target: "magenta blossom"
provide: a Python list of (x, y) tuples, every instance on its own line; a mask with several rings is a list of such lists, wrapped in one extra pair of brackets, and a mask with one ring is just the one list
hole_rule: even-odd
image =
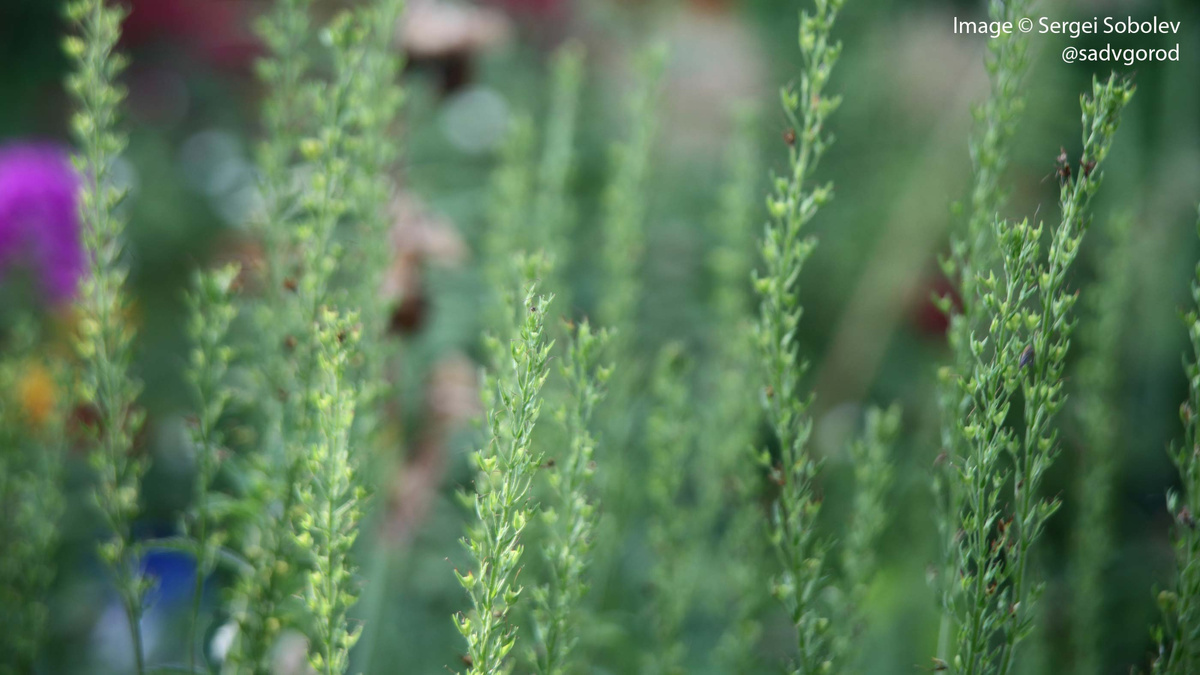
[(85, 266), (85, 257), (82, 249), (78, 209), (78, 178), (67, 152), (57, 145), (24, 143), (0, 147), (0, 285), (11, 278), (14, 271), (23, 272), (37, 284), (42, 298), (55, 305), (72, 300)]

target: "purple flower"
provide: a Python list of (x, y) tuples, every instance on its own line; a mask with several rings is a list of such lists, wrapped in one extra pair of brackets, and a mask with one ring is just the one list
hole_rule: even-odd
[(43, 298), (52, 304), (61, 304), (72, 299), (85, 266), (85, 256), (82, 249), (78, 210), (78, 177), (65, 150), (57, 145), (23, 143), (0, 147), (0, 286), (10, 277), (13, 271), (23, 271), (36, 282)]

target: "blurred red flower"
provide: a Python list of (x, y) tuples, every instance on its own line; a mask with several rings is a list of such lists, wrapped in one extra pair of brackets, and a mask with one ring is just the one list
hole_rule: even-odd
[(248, 9), (256, 5), (243, 0), (127, 0), (132, 10), (123, 28), (123, 43), (132, 48), (157, 44), (172, 44), (194, 53), (200, 58), (218, 68), (235, 70), (248, 69), (259, 53), (259, 45), (248, 21)]
[(490, 0), (491, 4), (498, 5), (511, 12), (517, 13), (540, 14), (556, 13), (568, 3), (563, 0)]
[(935, 303), (933, 299), (949, 297), (955, 312), (962, 312), (962, 300), (955, 285), (939, 274), (925, 279), (918, 287), (917, 295), (912, 300), (914, 307), (911, 315), (914, 326), (923, 335), (940, 339), (944, 338), (949, 326), (949, 318)]

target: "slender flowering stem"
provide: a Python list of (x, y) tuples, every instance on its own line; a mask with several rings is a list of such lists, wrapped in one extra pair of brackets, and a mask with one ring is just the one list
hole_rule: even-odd
[(309, 644), (309, 662), (313, 670), (324, 675), (342, 675), (349, 668), (349, 652), (361, 634), (361, 626), (351, 628), (347, 614), (358, 597), (359, 585), (354, 578), (355, 567), (350, 558), (366, 496), (358, 460), (350, 446), (351, 432), (359, 393), (348, 376), (349, 365), (356, 354), (361, 331), (355, 315), (340, 316), (331, 310), (323, 309), (318, 322), (317, 378), (312, 391), (313, 445), (306, 450), (304, 474), (297, 488), (297, 501), (302, 510), (297, 522), (296, 542), (300, 549), (313, 551), (316, 564), (307, 574), (304, 598), (313, 621)]
[(556, 417), (566, 431), (567, 447), (548, 474), (555, 505), (542, 512), (549, 532), (543, 552), (549, 569), (549, 581), (534, 592), (534, 618), (538, 649), (534, 662), (538, 675), (559, 675), (571, 671), (573, 649), (580, 635), (578, 606), (586, 592), (593, 533), (595, 529), (597, 505), (592, 494), (596, 441), (590, 430), (595, 407), (602, 399), (613, 368), (601, 364), (602, 354), (609, 339), (607, 331), (594, 331), (586, 320), (572, 328), (565, 359), (560, 370), (566, 385), (566, 395)]
[(1072, 637), (1077, 674), (1086, 675), (1102, 671), (1106, 643), (1104, 613), (1105, 601), (1109, 594), (1106, 583), (1107, 571), (1113, 555), (1113, 499), (1122, 433), (1119, 404), (1121, 388), (1120, 368), (1123, 320), (1127, 315), (1132, 286), (1129, 261), (1131, 219), (1127, 217), (1110, 218), (1106, 230), (1108, 240), (1095, 258), (1094, 268), (1100, 279), (1090, 287), (1085, 302), (1090, 311), (1082, 333), (1084, 352), (1077, 367), (1077, 417), (1085, 441), (1077, 493), (1080, 506), (1075, 525), (1072, 568)]
[(145, 672), (140, 620), (147, 586), (134, 550), (132, 527), (138, 512), (140, 483), (147, 461), (133, 452), (134, 438), (143, 423), (144, 413), (135, 407), (142, 385), (132, 374), (134, 332), (132, 304), (128, 294), (128, 271), (124, 258), (124, 219), (118, 210), (126, 192), (114, 183), (114, 165), (127, 145), (127, 137), (118, 130), (119, 109), (126, 95), (116, 82), (127, 60), (115, 51), (127, 10), (100, 0), (79, 0), (68, 5), (67, 14), (79, 33), (66, 39), (65, 48), (75, 67), (66, 84), (78, 107), (71, 125), (80, 148), (74, 163), (82, 176), (81, 216), (90, 270), (81, 287), (79, 303), (81, 316), (75, 348), (83, 364), (78, 393), (81, 403), (94, 409), (98, 421), (91, 430), (92, 450), (88, 458), (97, 475), (94, 498), (110, 535), (100, 547), (100, 556), (112, 575), (128, 620), (137, 673)]
[[(265, 135), (257, 156), (265, 207), (256, 227), (266, 252), (264, 299), (254, 307), (259, 338), (255, 360), (263, 363), (260, 399), (269, 420), (262, 453), (251, 466), (259, 473), (258, 511), (266, 516), (281, 504), (286, 514), (293, 492), (283, 483), (285, 406), (278, 400), (294, 388), (292, 358), (282, 352), (296, 341), (298, 315), (295, 296), (300, 286), (292, 275), (300, 196), (296, 171), (304, 138), (311, 137), (313, 116), (306, 93), (311, 65), (308, 57), (312, 28), (309, 14), (313, 0), (276, 0), (270, 11), (259, 21), (258, 32), (268, 55), (258, 63), (258, 71), (267, 93), (263, 108)], [(281, 627), (277, 604), (296, 590), (284, 584), (287, 567), (283, 548), (289, 544), (287, 532), (276, 532), (277, 521), (262, 520), (260, 541), (243, 545), (245, 557), (254, 563), (253, 573), (237, 580), (230, 596), (239, 633), (226, 661), (227, 672), (249, 672), (260, 675), (270, 672), (270, 652)]]
[[(936, 656), (944, 661), (950, 648), (950, 636), (954, 605), (962, 588), (955, 576), (960, 563), (956, 558), (957, 515), (962, 497), (953, 469), (953, 461), (965, 455), (966, 440), (962, 438), (957, 421), (967, 413), (972, 402), (950, 378), (952, 371), (965, 372), (971, 368), (970, 331), (979, 329), (984, 313), (976, 298), (976, 276), (996, 267), (998, 250), (994, 243), (991, 224), (1007, 202), (1007, 194), (1001, 183), (1008, 162), (1011, 142), (1024, 110), (1023, 86), (1030, 67), (1028, 54), (1030, 38), (1026, 33), (1016, 32), (987, 41), (989, 52), (987, 62), (990, 90), (988, 99), (975, 110), (976, 128), (971, 141), (972, 183), (964, 231), (952, 237), (951, 253), (943, 262), (943, 272), (957, 285), (962, 307), (957, 309), (949, 296), (940, 298), (941, 308), (951, 319), (947, 336), (954, 363), (953, 370), (946, 368), (940, 381), (940, 402), (942, 413), (941, 440), (944, 454), (935, 468), (934, 489), (939, 498), (938, 525), (943, 544), (938, 578), (943, 614)], [(1014, 22), (1026, 16), (1032, 3), (1028, 0), (992, 0), (989, 4), (989, 21)]]
[(467, 641), (470, 675), (493, 675), (506, 672), (506, 658), (516, 644), (516, 628), (509, 623), (509, 613), (522, 591), (515, 579), (523, 552), (522, 535), (534, 512), (529, 503), (531, 483), (541, 461), (530, 441), (541, 410), (541, 390), (548, 374), (548, 362), (552, 344), (544, 338), (544, 320), (550, 298), (536, 295), (536, 282), (528, 283), (523, 303), (511, 309), (524, 315), (509, 350), (510, 366), (498, 378), (495, 403), (489, 415), (490, 442), (473, 457), (478, 472), (474, 504), (478, 521), (472, 525), (463, 541), (474, 563), (471, 571), (457, 577), (471, 599), (474, 612), (456, 616), (456, 626)]
[(544, 124), (546, 131), (536, 179), (537, 190), (532, 204), (532, 225), (529, 229), (533, 248), (542, 248), (547, 252), (552, 268), (552, 278), (560, 307), (570, 307), (570, 301), (563, 293), (568, 289), (560, 270), (570, 263), (570, 236), (574, 218), (567, 190), (575, 165), (576, 132), (584, 70), (584, 53), (582, 45), (572, 40), (559, 49), (553, 57), (551, 90), (549, 106)]
[(850, 663), (863, 663), (853, 648), (855, 639), (867, 617), (863, 610), (868, 592), (878, 570), (877, 546), (890, 521), (887, 499), (893, 485), (895, 472), (891, 457), (900, 429), (900, 408), (894, 405), (888, 409), (870, 408), (867, 412), (864, 434), (851, 445), (849, 454), (852, 462), (855, 481), (855, 496), (841, 561), (847, 607), (843, 618), (848, 626), (838, 631), (838, 656)]
[[(287, 573), (304, 559), (287, 531), (278, 531), (279, 521), (270, 515), (276, 509), (289, 529), (300, 515), (295, 486), (302, 475), (307, 451), (317, 446), (313, 390), (319, 376), (320, 352), (318, 325), (322, 309), (347, 295), (333, 286), (345, 250), (334, 234), (344, 219), (357, 214), (354, 188), (359, 183), (357, 159), (364, 127), (362, 102), (355, 95), (370, 88), (359, 79), (376, 70), (368, 67), (381, 45), (371, 38), (378, 33), (376, 10), (384, 5), (369, 5), (337, 14), (323, 33), (331, 61), (332, 81), (304, 80), (299, 100), (318, 120), (312, 135), (298, 141), (298, 156), (309, 164), (302, 178), (296, 173), (301, 189), (286, 219), (272, 225), (286, 230), (285, 256), (274, 262), (288, 271), (285, 299), (279, 313), (264, 316), (277, 322), (263, 327), (265, 336), (282, 329), (286, 337), (267, 349), (277, 393), (285, 403), (272, 421), (273, 448), (260, 469), (263, 474), (263, 521), (258, 525), (262, 543), (247, 554), (254, 559), (254, 575), (241, 580), (235, 591), (238, 607), (239, 637), (230, 660), (233, 667), (254, 669), (255, 674), (269, 672), (271, 649), (282, 628), (291, 620), (284, 609), (288, 599), (299, 591), (297, 575)], [(302, 6), (290, 4), (277, 20), (290, 25), (290, 12), (302, 11)]]
[(644, 232), (649, 193), (646, 187), (650, 169), (650, 161), (658, 125), (655, 114), (657, 97), (667, 52), (661, 47), (654, 47), (641, 54), (638, 63), (639, 81), (629, 103), (631, 130), (630, 137), (613, 148), (612, 155), (612, 174), (603, 199), (602, 229), (605, 237), (600, 255), (605, 279), (605, 292), (600, 304), (599, 315), (604, 324), (618, 331), (614, 337), (616, 353), (620, 361), (624, 363), (628, 345), (635, 339), (636, 312), (641, 290), (640, 269), (645, 243)]
[(690, 510), (683, 500), (696, 444), (695, 426), (689, 423), (689, 409), (692, 404), (688, 380), (689, 373), (679, 345), (670, 345), (661, 351), (651, 382), (651, 409), (646, 425), (646, 444), (649, 457), (649, 475), (646, 487), (652, 516), (649, 527), (649, 539), (655, 558), (651, 572), (654, 600), (656, 644), (646, 672), (668, 675), (677, 675), (684, 672), (685, 647), (683, 641), (683, 626), (691, 607), (696, 585), (693, 563), (702, 555), (695, 543), (703, 533), (696, 532), (697, 521), (685, 514)]
[(798, 388), (808, 363), (796, 351), (795, 338), (802, 312), (796, 281), (816, 242), (803, 235), (803, 228), (832, 196), (832, 185), (807, 186), (832, 138), (824, 125), (841, 100), (824, 93), (841, 48), (831, 37), (831, 30), (844, 0), (816, 0), (813, 11), (801, 14), (799, 40), (804, 66), (798, 87), (785, 88), (781, 95), (784, 113), (792, 127), (788, 135), (790, 172), (775, 179), (775, 193), (767, 200), (770, 218), (762, 245), (763, 271), (755, 276), (754, 285), (762, 303), (756, 332), (766, 384), (762, 400), (766, 417), (781, 449), (777, 462), (764, 450), (759, 458), (780, 490), (772, 508), (772, 540), (782, 562), (782, 572), (774, 590), (789, 614), (796, 630), (797, 658), (790, 671), (796, 675), (826, 672), (832, 658), (827, 612), (821, 597), (826, 582), (825, 546), (814, 534), (820, 505), (812, 486), (819, 464), (806, 448), (812, 424), (808, 412), (809, 397)]
[(515, 316), (509, 309), (520, 300), (516, 295), (521, 286), (521, 272), (512, 260), (522, 252), (532, 251), (526, 235), (526, 205), (532, 197), (534, 188), (533, 169), (534, 135), (532, 123), (527, 117), (518, 117), (511, 124), (501, 152), (500, 163), (492, 174), (489, 201), (489, 224), (482, 243), (483, 274), (495, 296), (485, 300), (487, 326), (493, 332), (485, 341), (494, 368), (501, 369), (507, 365), (506, 342), (515, 336), (518, 324), (514, 322)]
[[(1079, 173), (1073, 177), (1063, 171), (1060, 195), (1061, 223), (1052, 231), (1045, 261), (1039, 252), (1043, 226), (997, 220), (993, 230), (1001, 264), (1000, 274), (976, 272), (977, 301), (990, 318), (985, 332), (972, 334), (969, 342), (975, 365), (957, 381), (972, 404), (958, 430), (967, 443), (967, 454), (954, 462), (963, 489), (956, 557), (963, 591), (954, 605), (960, 634), (954, 664), (959, 673), (1012, 673), (1017, 645), (1030, 633), (1041, 586), (1031, 582), (1031, 550), (1059, 505), (1057, 500), (1043, 500), (1038, 493), (1043, 477), (1058, 453), (1054, 417), (1065, 402), (1062, 375), (1074, 321), (1072, 311), (1077, 295), (1066, 290), (1067, 275), (1088, 225), (1086, 207), (1099, 185), (1102, 166), (1119, 122), (1121, 111), (1133, 94), (1132, 86), (1113, 77), (1105, 82), (1095, 81), (1091, 96), (1082, 97), (1084, 141)], [(1023, 401), (1023, 423), (1015, 428), (1006, 422), (1017, 391)], [(1000, 496), (1007, 485), (1013, 490), (1010, 511), (1004, 511)]]
[(1196, 522), (1196, 514), (1200, 513), (1200, 398), (1200, 264), (1196, 265), (1191, 291), (1193, 304), (1181, 317), (1188, 333), (1192, 353), (1186, 357), (1184, 368), (1188, 383), (1188, 398), (1180, 407), (1180, 416), (1184, 431), (1183, 443), (1171, 449), (1170, 456), (1181, 478), (1181, 489), (1167, 493), (1167, 508), (1174, 518), (1173, 540), (1177, 575), (1172, 588), (1160, 592), (1158, 600), (1163, 616), (1163, 624), (1155, 630), (1159, 645), (1159, 655), (1154, 659), (1152, 672), (1158, 675), (1182, 675), (1200, 670), (1200, 637), (1195, 628), (1200, 624), (1200, 534)]
[[(665, 47), (657, 45), (644, 49), (635, 59), (636, 83), (626, 103), (628, 136), (611, 147), (608, 182), (603, 191), (599, 224), (602, 240), (598, 253), (598, 261), (604, 292), (598, 302), (597, 315), (599, 322), (613, 331), (611, 350), (614, 360), (622, 366), (615, 376), (604, 410), (604, 425), (614, 448), (601, 481), (606, 508), (602, 527), (613, 529), (613, 536), (625, 537), (630, 530), (629, 526), (643, 501), (636, 477), (633, 436), (635, 402), (643, 358), (637, 347), (639, 338), (637, 315), (643, 290), (642, 271), (650, 193), (647, 183), (651, 174), (651, 160), (657, 132), (657, 102), (666, 56)], [(611, 550), (602, 550), (597, 555), (605, 583), (617, 580), (616, 559)]]
[(204, 582), (215, 568), (225, 533), (217, 531), (214, 505), (210, 502), (209, 495), (221, 463), (223, 438), (218, 425), (231, 395), (226, 378), (234, 353), (228, 342), (228, 331), (238, 313), (231, 300), (233, 284), (240, 271), (234, 264), (215, 271), (198, 273), (186, 301), (189, 309), (187, 332), (193, 346), (186, 376), (195, 398), (196, 412), (191, 428), (192, 442), (196, 455), (193, 505), (184, 522), (185, 533), (195, 541), (197, 558), (187, 645), (189, 667), (197, 668), (196, 647), (196, 631)]
[(766, 559), (760, 512), (754, 500), (760, 481), (757, 468), (745, 460), (746, 449), (753, 446), (759, 422), (757, 402), (751, 393), (755, 382), (754, 364), (756, 356), (750, 325), (754, 320), (749, 283), (755, 258), (755, 221), (762, 203), (757, 196), (762, 175), (756, 136), (761, 115), (755, 110), (743, 108), (736, 112), (736, 134), (728, 149), (725, 184), (721, 190), (717, 215), (710, 224), (716, 243), (707, 261), (713, 281), (712, 364), (701, 372), (707, 414), (701, 422), (696, 462), (697, 502), (689, 510), (696, 518), (699, 535), (714, 543), (706, 558), (720, 565), (726, 591), (708, 593), (712, 609), (726, 620), (725, 630), (714, 652), (723, 672), (740, 673), (758, 672), (759, 613), (767, 596), (758, 576)]

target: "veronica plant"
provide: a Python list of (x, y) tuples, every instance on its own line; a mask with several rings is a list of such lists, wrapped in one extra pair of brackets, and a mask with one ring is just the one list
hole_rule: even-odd
[(1081, 332), (1084, 350), (1077, 368), (1077, 418), (1085, 440), (1077, 492), (1079, 506), (1073, 543), (1072, 586), (1073, 623), (1072, 638), (1077, 672), (1081, 674), (1101, 672), (1106, 641), (1104, 634), (1104, 609), (1107, 596), (1106, 574), (1113, 550), (1113, 514), (1112, 509), (1122, 430), (1120, 420), (1122, 320), (1126, 316), (1131, 293), (1129, 256), (1131, 221), (1128, 217), (1110, 218), (1104, 233), (1108, 235), (1103, 247), (1095, 247), (1094, 268), (1101, 276), (1089, 289), (1085, 304), (1090, 312)]
[(472, 457), (477, 473), (474, 506), (478, 521), (470, 526), (464, 542), (473, 562), (473, 569), (457, 577), (471, 599), (473, 612), (457, 616), (454, 622), (468, 643), (468, 672), (474, 675), (489, 675), (506, 672), (506, 658), (516, 644), (516, 628), (509, 623), (509, 614), (521, 591), (515, 579), (523, 553), (522, 534), (535, 513), (529, 503), (531, 483), (541, 461), (530, 441), (541, 410), (541, 391), (548, 374), (548, 360), (553, 345), (544, 336), (545, 315), (551, 298), (536, 295), (536, 282), (528, 283), (523, 303), (510, 308), (521, 315), (519, 330), (509, 349), (510, 367), (499, 375), (489, 419), (490, 438), (486, 446)]
[(1173, 542), (1177, 569), (1173, 589), (1161, 591), (1158, 599), (1163, 615), (1163, 625), (1154, 631), (1161, 647), (1153, 663), (1153, 672), (1157, 674), (1183, 675), (1200, 669), (1200, 637), (1195, 629), (1200, 622), (1200, 534), (1197, 530), (1195, 514), (1200, 513), (1200, 399), (1200, 264), (1197, 264), (1191, 290), (1194, 305), (1181, 316), (1188, 332), (1192, 353), (1184, 363), (1188, 384), (1188, 399), (1180, 406), (1180, 415), (1184, 430), (1184, 442), (1171, 450), (1171, 458), (1181, 478), (1181, 490), (1167, 493), (1167, 506), (1175, 521)]
[(594, 331), (585, 319), (572, 330), (560, 372), (566, 384), (566, 395), (555, 416), (566, 433), (566, 448), (547, 474), (553, 500), (542, 513), (548, 533), (543, 550), (549, 572), (549, 581), (534, 591), (534, 622), (538, 647), (534, 661), (538, 675), (560, 675), (572, 670), (572, 652), (580, 636), (579, 606), (586, 591), (593, 534), (596, 524), (596, 507), (593, 489), (595, 440), (590, 429), (596, 405), (602, 400), (613, 367), (602, 365), (603, 352), (609, 339), (607, 331)]
[(795, 352), (795, 336), (802, 313), (796, 279), (816, 243), (803, 235), (803, 228), (832, 196), (832, 185), (808, 186), (831, 139), (824, 123), (841, 101), (824, 93), (841, 48), (830, 34), (843, 0), (816, 0), (814, 10), (801, 14), (799, 40), (804, 66), (798, 86), (785, 88), (781, 94), (784, 113), (791, 125), (788, 174), (776, 178), (774, 194), (767, 200), (770, 218), (761, 247), (764, 269), (754, 277), (754, 286), (761, 303), (756, 333), (766, 385), (763, 397), (764, 412), (781, 450), (777, 461), (764, 449), (759, 458), (780, 490), (771, 507), (771, 539), (779, 554), (782, 570), (773, 590), (790, 615), (796, 631), (797, 653), (791, 673), (822, 673), (832, 667), (828, 616), (821, 597), (827, 579), (825, 544), (817, 539), (815, 527), (820, 505), (812, 486), (819, 464), (806, 448), (812, 425), (808, 412), (809, 397), (800, 391), (800, 382), (808, 363)]
[(97, 475), (94, 499), (110, 535), (100, 546), (100, 557), (109, 570), (127, 616), (137, 673), (144, 672), (141, 618), (147, 583), (142, 575), (131, 529), (138, 512), (140, 482), (147, 465), (145, 456), (133, 453), (134, 437), (143, 424), (144, 414), (136, 405), (142, 386), (132, 371), (135, 332), (124, 251), (124, 219), (119, 209), (126, 193), (114, 181), (114, 166), (127, 145), (127, 137), (118, 130), (119, 108), (126, 95), (116, 81), (127, 60), (115, 51), (126, 9), (100, 0), (79, 0), (67, 6), (67, 14), (79, 33), (66, 39), (65, 48), (75, 67), (66, 84), (78, 107), (71, 124), (80, 149), (74, 163), (82, 176), (81, 217), (89, 270), (80, 287), (79, 310), (81, 316), (75, 347), (83, 366), (76, 391), (81, 404), (93, 409), (97, 421), (89, 430), (90, 462)]
[(199, 615), (204, 582), (215, 569), (227, 535), (221, 528), (222, 501), (214, 498), (213, 485), (222, 463), (223, 437), (219, 424), (232, 394), (226, 379), (234, 354), (228, 342), (228, 333), (237, 313), (232, 296), (233, 285), (240, 272), (239, 266), (229, 265), (218, 270), (197, 273), (187, 300), (189, 313), (186, 330), (192, 346), (186, 377), (194, 396), (196, 413), (191, 422), (190, 429), (196, 468), (193, 503), (184, 520), (184, 533), (194, 541), (197, 571), (194, 584), (188, 642), (188, 661), (191, 668), (196, 669), (195, 631)]
[[(1054, 419), (1066, 400), (1062, 376), (1074, 321), (1072, 311), (1077, 296), (1066, 289), (1067, 277), (1089, 223), (1086, 209), (1101, 180), (1100, 168), (1109, 150), (1123, 108), (1133, 94), (1133, 86), (1115, 77), (1094, 82), (1092, 95), (1082, 97), (1084, 140), (1078, 175), (1073, 176), (1069, 165), (1060, 166), (1060, 224), (1052, 231), (1045, 261), (1040, 254), (1043, 226), (997, 220), (992, 231), (999, 252), (1000, 270), (976, 273), (977, 301), (990, 318), (985, 332), (972, 334), (970, 343), (975, 365), (956, 380), (972, 403), (958, 429), (967, 444), (967, 454), (954, 460), (962, 493), (956, 556), (962, 591), (954, 606), (958, 628), (958, 643), (953, 665), (959, 673), (1010, 673), (1014, 669), (1016, 646), (1030, 633), (1041, 586), (1033, 581), (1032, 548), (1060, 503), (1055, 499), (1045, 500), (1038, 494), (1042, 479), (1058, 453)], [(1015, 428), (1006, 421), (1017, 392), (1023, 401), (1022, 423)], [(1011, 486), (1011, 511), (1004, 510), (1000, 493)]]

